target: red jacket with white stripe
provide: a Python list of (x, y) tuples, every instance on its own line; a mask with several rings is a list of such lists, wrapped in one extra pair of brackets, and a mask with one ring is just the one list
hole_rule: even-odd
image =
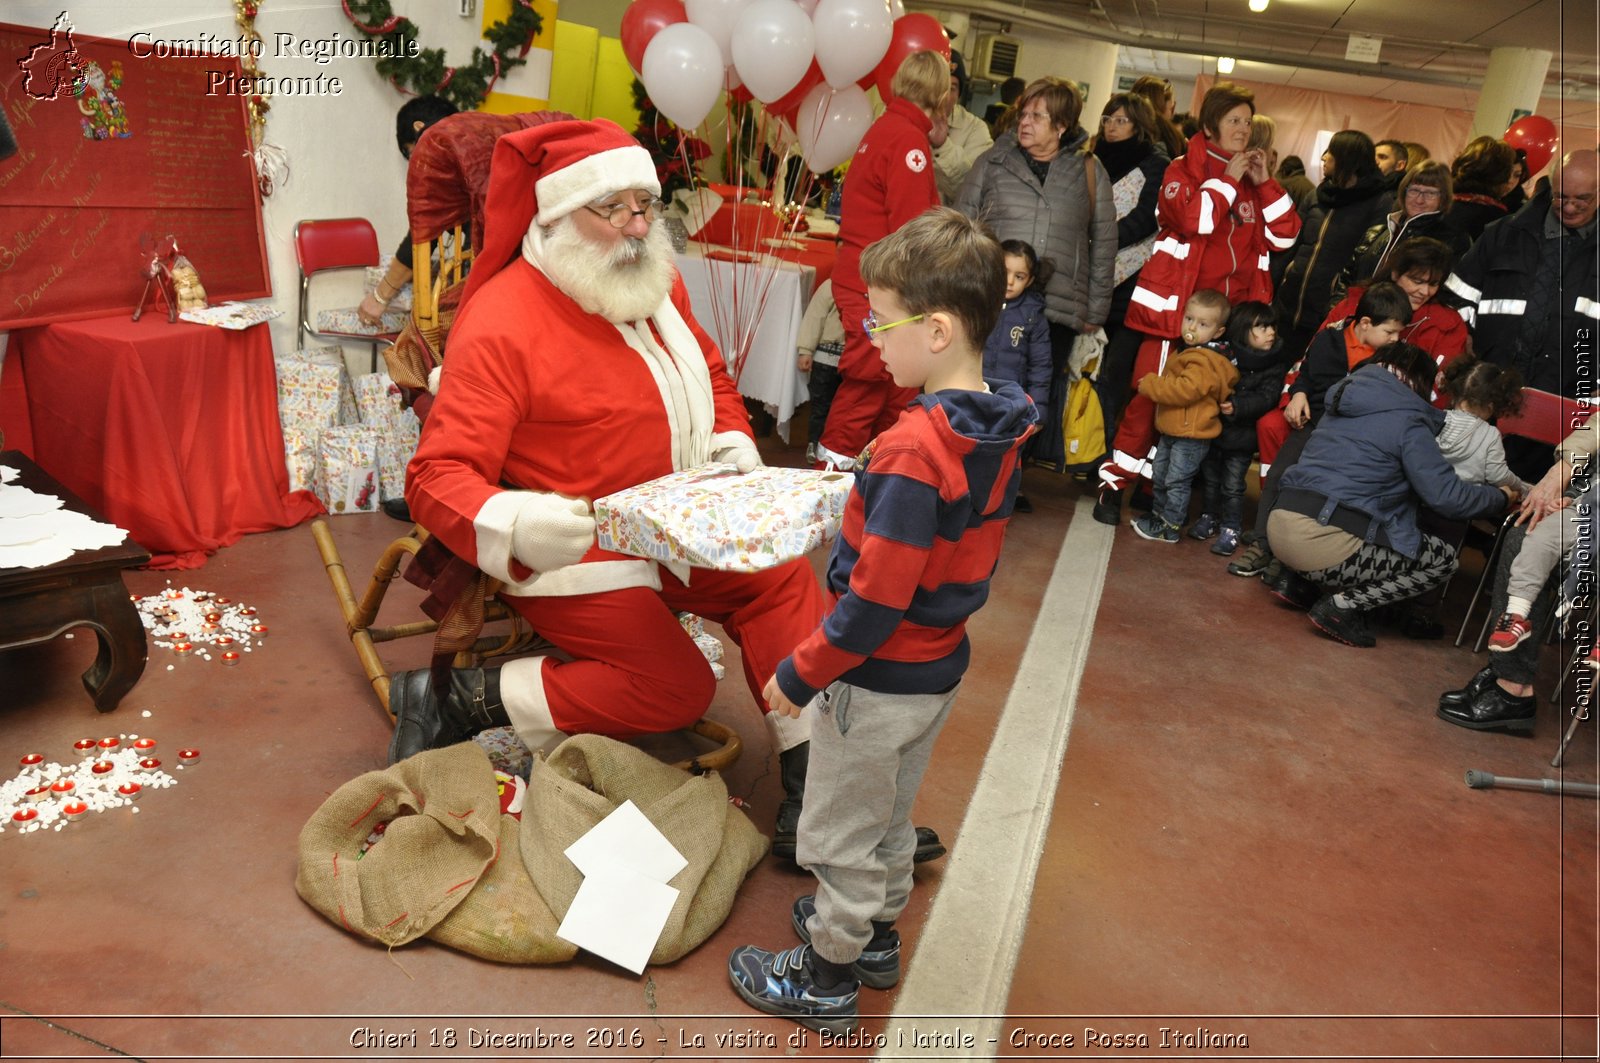
[(1270, 302), (1274, 293), (1269, 271), (1269, 253), (1293, 247), (1302, 224), (1291, 197), (1272, 178), (1260, 185), (1235, 181), (1224, 173), (1228, 158), (1201, 133), (1191, 138), (1187, 153), (1170, 164), (1164, 175), (1156, 214), (1161, 227), (1150, 259), (1141, 271), (1125, 319), (1126, 325), (1150, 335), (1171, 337), (1180, 334), (1183, 305), (1196, 289), (1213, 288), (1223, 292), (1234, 305), (1247, 300)]

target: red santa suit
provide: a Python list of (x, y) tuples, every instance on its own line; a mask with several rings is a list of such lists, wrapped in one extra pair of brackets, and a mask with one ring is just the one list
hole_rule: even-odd
[(839, 257), (831, 277), (834, 296), (845, 331), (845, 345), (839, 361), (840, 380), (819, 445), (827, 461), (840, 465), (850, 464), (876, 434), (895, 422), (917, 392), (895, 386), (862, 324), (870, 309), (858, 265), (864, 249), (940, 202), (928, 136), (933, 121), (919, 107), (897, 96), (864, 136), (850, 164), (841, 205)]
[[(648, 320), (615, 323), (585, 310), (541, 271), (542, 226), (603, 195), (631, 188), (658, 189), (649, 156), (637, 144), (564, 158), (542, 137), (556, 122), (497, 141), (486, 210), (488, 240), (470, 279), (463, 309), (453, 329), (437, 396), (408, 472), (406, 498), (417, 520), (456, 554), (504, 583), (503, 599), (562, 655), (522, 658), (503, 666), (499, 685), (509, 719), (530, 748), (579, 732), (624, 736), (686, 727), (703, 715), (715, 691), (712, 670), (674, 615), (687, 610), (720, 623), (741, 648), (746, 681), (764, 712), (760, 691), (779, 663), (819, 622), (824, 608), (816, 578), (802, 559), (756, 575), (694, 569), (684, 582), (649, 561), (600, 550), (594, 543), (589, 503), (596, 498), (735, 451), (755, 456), (744, 407), (715, 345), (693, 319), (681, 279)], [(805, 739), (803, 724), (772, 716), (780, 750)], [(570, 562), (536, 572), (529, 561), (559, 547), (565, 535)], [(573, 526), (585, 529), (589, 542), (569, 549)]]

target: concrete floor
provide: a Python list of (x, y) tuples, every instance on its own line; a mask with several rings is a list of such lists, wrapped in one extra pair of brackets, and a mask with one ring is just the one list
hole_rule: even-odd
[[(297, 833), (339, 784), (384, 764), (389, 727), (348, 643), (308, 527), (250, 536), (191, 573), (129, 572), (132, 593), (186, 585), (254, 604), (273, 634), (236, 669), (154, 653), (144, 678), (111, 716), (97, 715), (77, 680), (94, 653), (87, 634), (0, 654), (0, 753), (68, 760), (73, 740), (92, 733), (142, 733), (204, 751), (175, 787), (52, 832), (0, 835), (0, 1049), (4, 1058), (620, 1058), (905, 1057), (1594, 1059), (1597, 1051), (1597, 803), (1525, 792), (1468, 790), (1464, 770), (1545, 778), (1566, 710), (1546, 703), (1533, 739), (1467, 732), (1434, 719), (1434, 700), (1482, 666), (1468, 651), (1380, 631), (1379, 648), (1363, 652), (1332, 642), (1195, 542), (1169, 547), (1089, 528), (1078, 484), (1032, 469), (1026, 485), (1037, 511), (1014, 521), (990, 602), (971, 626), (975, 660), (918, 801), (917, 817), (954, 843), (951, 857), (922, 867), (901, 929), (910, 970), (897, 991), (864, 991), (862, 1037), (840, 1046), (748, 1010), (727, 985), (725, 957), (738, 944), (789, 945), (788, 908), (809, 880), (768, 858), (749, 876), (726, 924), (693, 954), (638, 976), (589, 955), (556, 967), (500, 967), (424, 941), (388, 951), (345, 934), (295, 895)], [(747, 749), (725, 780), (766, 832), (779, 799), (774, 757), (734, 666), (709, 715), (739, 729)], [(997, 742), (1005, 713), (1044, 708), (1060, 740), (1042, 772)], [(332, 521), (347, 564), (359, 578), (401, 527), (379, 514)], [(1038, 835), (1011, 867), (962, 860), (1025, 829)], [(1597, 780), (1595, 728), (1586, 724), (1568, 756), (1567, 779)], [(985, 795), (992, 786), (1026, 795), (1019, 814), (992, 816)], [(409, 618), (415, 589), (396, 583), (384, 618)], [(483, 1032), (545, 1038), (541, 1047), (501, 1048)], [(924, 931), (944, 925), (965, 934), (954, 949)], [(422, 646), (396, 651), (397, 667), (422, 663)], [(1467, 594), (1456, 587), (1443, 614), (1458, 619)], [(1557, 649), (1547, 648), (1545, 691), (1554, 680)], [(1045, 688), (1063, 690), (1059, 707), (1039, 703)], [(796, 451), (772, 446), (769, 460), (792, 462)], [(1087, 619), (1063, 630), (1073, 607)]]

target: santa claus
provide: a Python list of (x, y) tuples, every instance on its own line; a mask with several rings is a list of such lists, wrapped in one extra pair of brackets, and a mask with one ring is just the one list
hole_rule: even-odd
[(706, 461), (732, 462), (745, 472), (760, 464), (745, 410), (717, 348), (693, 318), (658, 217), (660, 188), (651, 156), (618, 126), (606, 121), (560, 121), (505, 135), (495, 146), (486, 207), (485, 246), (475, 264), (418, 450), (408, 468), (406, 499), (416, 519), (455, 554), (505, 584), (501, 597), (559, 652), (516, 659), (497, 669), (454, 669), (447, 689), (436, 689), (427, 669), (392, 676), (391, 707), (397, 719), (390, 760), (461, 740), (486, 727), (510, 725), (531, 749), (549, 748), (569, 733), (598, 733), (621, 738), (688, 727), (705, 713), (715, 691), (713, 672), (675, 615), (685, 610), (718, 622), (741, 649), (745, 679), (770, 728), (786, 794), (777, 819), (773, 851), (792, 857), (808, 752), (809, 722), (769, 713), (760, 692), (779, 662), (815, 628), (824, 612), (818, 581), (802, 559), (758, 574), (693, 569), (683, 582), (653, 562), (598, 548), (591, 500)]

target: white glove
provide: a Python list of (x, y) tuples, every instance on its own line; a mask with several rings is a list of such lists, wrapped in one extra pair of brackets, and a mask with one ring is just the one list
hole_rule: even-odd
[(711, 455), (711, 461), (734, 464), (740, 473), (748, 473), (763, 464), (753, 440), (746, 436), (734, 434), (722, 437), (726, 440), (724, 445), (714, 450)]
[(518, 512), (512, 531), (512, 551), (517, 560), (539, 573), (552, 571), (578, 562), (595, 542), (596, 522), (586, 502), (548, 493), (530, 493)]

